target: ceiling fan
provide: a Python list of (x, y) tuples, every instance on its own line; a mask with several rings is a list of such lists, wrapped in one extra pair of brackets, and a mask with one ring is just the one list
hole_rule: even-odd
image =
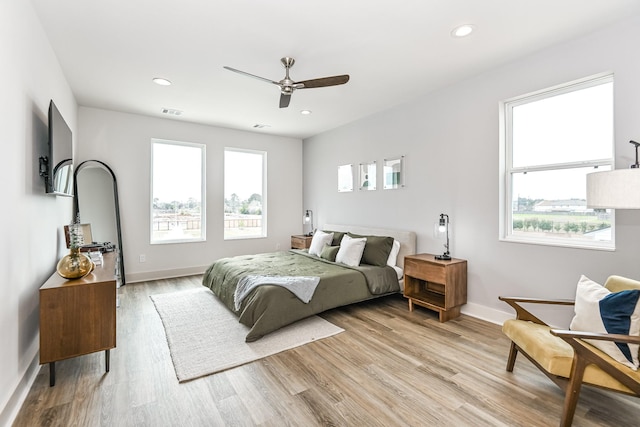
[(292, 93), (297, 89), (314, 88), (332, 86), (346, 84), (349, 80), (349, 75), (343, 75), (320, 78), (297, 82), (292, 80), (289, 75), (289, 71), (296, 61), (290, 57), (284, 57), (280, 60), (286, 71), (285, 77), (279, 81), (275, 81), (226, 66), (222, 67), (228, 70), (274, 84), (280, 87), (281, 94), (279, 104), (279, 108), (285, 108), (289, 105)]

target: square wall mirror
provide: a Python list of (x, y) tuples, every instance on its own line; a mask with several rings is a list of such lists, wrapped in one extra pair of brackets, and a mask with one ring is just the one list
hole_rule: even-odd
[(338, 192), (348, 192), (353, 191), (353, 164), (348, 164), (346, 165), (342, 165), (338, 167)]
[(366, 163), (361, 163), (359, 166), (359, 189), (367, 191), (368, 190), (376, 190), (377, 175), (376, 174), (376, 161)]
[(383, 173), (383, 189), (396, 189), (404, 186), (403, 166), (403, 162), (404, 156), (393, 158), (384, 160)]

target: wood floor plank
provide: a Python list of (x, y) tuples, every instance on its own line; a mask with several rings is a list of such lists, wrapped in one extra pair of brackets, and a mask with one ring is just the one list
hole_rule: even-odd
[[(103, 352), (57, 362), (57, 385), (49, 387), (48, 366), (42, 366), (13, 426), (363, 426), (545, 426), (558, 425), (564, 394), (524, 358), (519, 358), (513, 374), (505, 371), (509, 342), (498, 326), (463, 315), (441, 324), (436, 313), (419, 307), (409, 313), (404, 297), (391, 296), (328, 311), (321, 316), (344, 329), (343, 333), (274, 355), (258, 361), (186, 383), (178, 383), (161, 321), (149, 296), (202, 286), (200, 276), (128, 284), (119, 290), (120, 306), (117, 311), (117, 347), (111, 351), (111, 371), (105, 374)], [(583, 388), (573, 426), (602, 426), (639, 425), (640, 400), (589, 388)]]

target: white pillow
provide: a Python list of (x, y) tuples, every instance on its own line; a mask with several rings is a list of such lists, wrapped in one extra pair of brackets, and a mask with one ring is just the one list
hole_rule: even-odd
[[(613, 293), (601, 285), (592, 281), (583, 275), (578, 282), (575, 303), (575, 314), (570, 326), (570, 330), (589, 332), (630, 335), (640, 336), (640, 290), (627, 290)], [(585, 340), (606, 353), (617, 361), (635, 370), (639, 368), (638, 352), (640, 347), (636, 344), (616, 343), (607, 341), (595, 340)]]
[(397, 257), (399, 253), (400, 247), (400, 242), (394, 239), (392, 247), (386, 264), (392, 267), (395, 267), (397, 262)]
[(360, 263), (366, 243), (366, 237), (358, 238), (353, 238), (345, 234), (341, 241), (340, 248), (336, 256), (336, 262), (345, 264), (351, 266), (358, 266)]
[(318, 229), (314, 234), (309, 249), (308, 254), (320, 256), (325, 245), (331, 245), (333, 238), (334, 233), (326, 233)]

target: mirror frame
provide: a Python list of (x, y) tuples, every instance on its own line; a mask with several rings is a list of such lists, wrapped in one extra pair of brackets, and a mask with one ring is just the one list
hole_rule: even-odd
[(119, 202), (116, 177), (112, 169), (104, 162), (97, 160), (87, 160), (80, 163), (74, 170), (73, 188), (74, 192), (73, 213), (73, 218), (77, 218), (79, 213), (79, 200), (77, 184), (77, 176), (84, 166), (91, 163), (96, 163), (110, 174), (113, 180), (114, 201), (116, 224), (116, 228), (118, 243), (119, 265), (121, 286), (126, 285), (122, 240), (121, 225), (119, 207)]

